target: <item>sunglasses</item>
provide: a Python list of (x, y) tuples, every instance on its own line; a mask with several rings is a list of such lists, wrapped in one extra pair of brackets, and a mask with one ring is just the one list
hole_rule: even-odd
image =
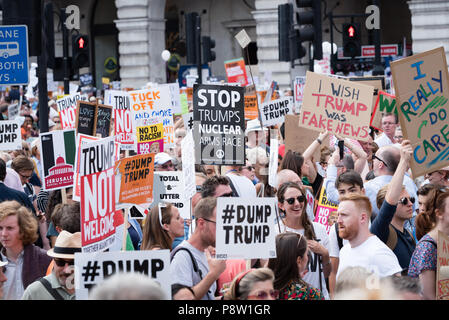
[(378, 157), (374, 154), (372, 156), (372, 160), (376, 159), (380, 161), (388, 168), (388, 166), (386, 162)]
[(414, 204), (415, 203), (415, 199), (414, 197), (406, 198), (408, 197), (404, 197), (402, 198), (397, 202), (403, 205), (407, 205), (409, 200), (410, 200), (411, 204)]
[(263, 300), (267, 299), (269, 295), (272, 299), (277, 299), (279, 296), (279, 291), (277, 290), (269, 290), (269, 292), (264, 291), (260, 291), (253, 295), (249, 295), (248, 298), (254, 298), (258, 299)]
[(229, 193), (227, 193), (220, 196), (221, 197), (232, 197), (233, 195), (233, 193), (231, 192)]
[(175, 166), (171, 163), (169, 164), (164, 164), (159, 166), (160, 168), (165, 169), (172, 168)]
[(69, 260), (61, 259), (54, 259), (55, 263), (58, 267), (64, 267), (67, 263), (69, 266), (73, 266), (74, 265), (74, 261), (73, 259)]
[(298, 200), (299, 203), (305, 202), (305, 197), (302, 195), (299, 196), (295, 198), (289, 198), (285, 200), (289, 205), (293, 205), (295, 202), (295, 200)]

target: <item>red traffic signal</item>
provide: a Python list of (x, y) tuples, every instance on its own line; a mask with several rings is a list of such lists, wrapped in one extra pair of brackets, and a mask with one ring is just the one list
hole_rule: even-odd
[(72, 41), (72, 61), (74, 69), (77, 69), (85, 67), (89, 67), (89, 55), (88, 36), (86, 35), (76, 35), (78, 36), (73, 36)]
[(347, 29), (348, 35), (351, 39), (352, 38), (355, 36), (355, 30), (353, 26), (351, 26), (353, 25), (349, 26), (348, 31)]
[(85, 47), (86, 43), (86, 41), (84, 37), (79, 37), (77, 40), (78, 48), (83, 49)]

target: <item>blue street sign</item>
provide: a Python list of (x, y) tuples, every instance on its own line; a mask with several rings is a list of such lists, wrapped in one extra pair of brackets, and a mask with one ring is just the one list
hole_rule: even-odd
[(29, 83), (29, 68), (28, 45), (28, 34), (26, 25), (11, 25), (9, 26), (0, 26), (0, 85), (24, 85)]

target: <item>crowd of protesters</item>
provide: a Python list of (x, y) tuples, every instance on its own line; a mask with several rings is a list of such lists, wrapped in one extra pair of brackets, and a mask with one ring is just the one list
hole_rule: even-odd
[[(449, 167), (412, 180), (409, 167), (412, 153), (410, 141), (403, 139), (396, 114), (384, 114), (382, 118), (382, 132), (371, 130), (369, 141), (360, 141), (333, 136), (330, 132), (317, 132), (316, 138), (306, 150), (286, 150), (284, 124), (277, 126), (275, 131), (262, 127), (257, 119), (246, 123), (246, 163), (242, 166), (196, 165), (196, 193), (191, 199), (192, 217), (184, 220), (175, 206), (165, 202), (153, 207), (144, 220), (129, 220), (127, 227), (132, 244), (126, 250), (171, 250), (170, 275), (173, 299), (224, 300), (273, 299), (304, 300), (353, 299), (436, 299), (437, 253), (438, 231), (449, 236)], [(80, 205), (71, 199), (72, 188), (66, 188), (67, 201), (62, 202), (61, 190), (48, 192), (42, 189), (42, 170), (38, 127), (39, 107), (36, 99), (24, 99), (20, 111), (23, 149), (0, 153), (0, 299), (50, 299), (61, 300), (76, 299), (73, 283), (74, 253), (81, 252)], [(276, 258), (245, 260), (215, 260), (217, 197), (276, 197), (279, 209), (279, 228), (276, 237)], [(138, 275), (117, 274), (96, 287), (91, 294), (91, 299), (163, 299), (163, 293), (152, 279)], [(155, 171), (181, 171), (181, 142), (187, 133), (181, 116), (175, 116), (176, 148), (155, 155)], [(338, 204), (338, 215), (328, 233), (323, 225), (315, 221), (316, 203), (322, 188), (326, 189), (328, 199)], [(274, 138), (280, 141), (276, 188), (268, 183), (269, 141)], [(61, 130), (55, 99), (49, 99), (49, 130)], [(8, 105), (15, 102), (4, 96), (0, 102), (1, 119), (8, 119)], [(306, 192), (313, 194), (315, 205), (308, 209)], [(344, 157), (340, 156), (337, 143), (345, 140)], [(313, 155), (318, 149), (322, 156), (316, 160)], [(194, 231), (190, 232), (191, 223), (195, 223)]]

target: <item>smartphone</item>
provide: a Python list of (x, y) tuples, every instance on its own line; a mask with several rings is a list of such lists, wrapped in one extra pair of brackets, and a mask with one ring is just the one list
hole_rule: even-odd
[(344, 155), (344, 140), (339, 140), (338, 142), (338, 146), (339, 150), (340, 160), (342, 160)]

